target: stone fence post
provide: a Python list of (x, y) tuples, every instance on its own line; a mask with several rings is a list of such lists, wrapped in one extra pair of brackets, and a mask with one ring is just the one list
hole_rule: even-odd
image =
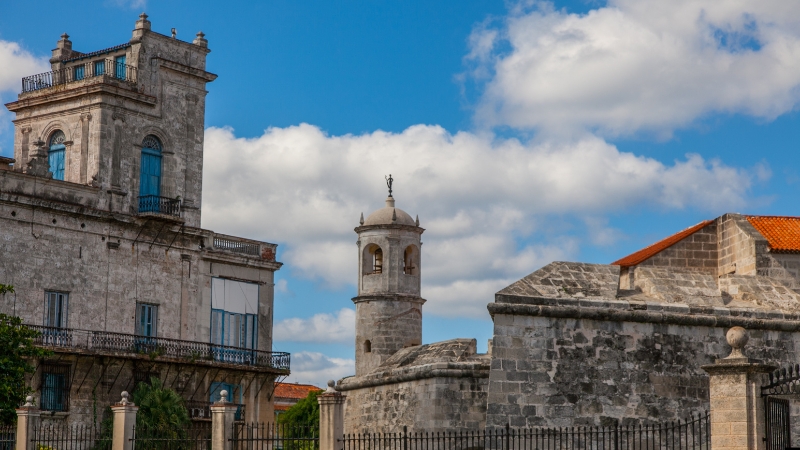
[(111, 406), (113, 417), (112, 446), (112, 450), (134, 450), (134, 444), (132, 440), (134, 436), (134, 430), (138, 408), (133, 402), (129, 401), (129, 395), (127, 391), (121, 392), (121, 401)]
[(238, 407), (234, 404), (227, 401), (228, 392), (225, 390), (220, 391), (220, 400), (212, 404), (210, 408), (212, 419), (212, 423), (211, 450), (232, 450), (233, 446), (232, 438), (233, 436), (233, 425)]
[(765, 450), (765, 429), (764, 404), (759, 392), (763, 379), (763, 374), (771, 372), (776, 367), (763, 364), (745, 356), (742, 350), (749, 338), (745, 329), (741, 327), (733, 327), (727, 333), (726, 338), (733, 351), (728, 357), (717, 360), (715, 364), (701, 367), (709, 374), (709, 383), (711, 418), (711, 450)]
[(15, 450), (35, 450), (31, 440), (34, 429), (38, 428), (40, 417), (40, 410), (34, 405), (32, 396), (27, 396), (25, 404), (16, 410), (17, 418), (16, 444)]
[(331, 379), (328, 383), (328, 389), (317, 397), (320, 408), (320, 435), (319, 450), (340, 450), (344, 447), (340, 441), (343, 438), (344, 420), (344, 403), (346, 396), (335, 390), (335, 382)]

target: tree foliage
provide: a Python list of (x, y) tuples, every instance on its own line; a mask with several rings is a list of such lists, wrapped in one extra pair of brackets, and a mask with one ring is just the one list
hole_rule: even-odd
[[(16, 423), (16, 416), (15, 409), (23, 403), (27, 395), (32, 392), (31, 388), (25, 384), (25, 375), (34, 373), (34, 368), (28, 361), (32, 358), (39, 358), (51, 355), (50, 351), (34, 346), (33, 340), (38, 336), (38, 332), (23, 325), (21, 318), (0, 314), (0, 425), (10, 425)], [(0, 293), (13, 292), (13, 287), (6, 285), (0, 285)]]
[(175, 391), (162, 385), (161, 380), (156, 377), (151, 377), (150, 383), (140, 382), (133, 394), (133, 401), (139, 408), (136, 419), (136, 429), (145, 429), (161, 433), (167, 433), (171, 438), (173, 434), (175, 438), (179, 437), (177, 433), (183, 431), (190, 422), (189, 414), (180, 395)]
[(312, 391), (303, 399), (291, 407), (285, 412), (278, 416), (277, 420), (281, 436), (284, 439), (283, 444), (283, 450), (310, 450), (316, 448), (315, 439), (319, 437), (319, 407), (317, 396), (323, 391)]

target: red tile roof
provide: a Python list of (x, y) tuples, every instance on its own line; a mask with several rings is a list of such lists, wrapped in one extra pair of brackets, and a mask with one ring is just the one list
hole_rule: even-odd
[(767, 239), (770, 250), (777, 252), (800, 252), (800, 217), (778, 216), (745, 216), (753, 226), (759, 232)]
[(284, 399), (294, 399), (298, 401), (307, 397), (310, 392), (315, 391), (322, 391), (322, 389), (313, 385), (305, 384), (283, 383), (276, 383), (274, 393), (274, 397)]
[(628, 267), (636, 265), (677, 243), (687, 237), (693, 234), (713, 222), (713, 220), (706, 220), (693, 226), (683, 230), (640, 250), (618, 260), (610, 264), (613, 265), (618, 265), (622, 267)]

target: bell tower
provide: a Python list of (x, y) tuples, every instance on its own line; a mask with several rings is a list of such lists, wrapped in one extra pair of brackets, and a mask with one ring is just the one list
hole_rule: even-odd
[(422, 306), (426, 301), (420, 296), (421, 262), (421, 236), (424, 231), (419, 225), (418, 216), (416, 220), (404, 211), (396, 207), (391, 189), (392, 177), (388, 177), (389, 195), (385, 202), (385, 206), (369, 215), (366, 220), (361, 215), (360, 226), (356, 228), (359, 259), (358, 270), (358, 296), (352, 299), (356, 307), (356, 376), (366, 375), (399, 350), (403, 348), (421, 344), (422, 332)]

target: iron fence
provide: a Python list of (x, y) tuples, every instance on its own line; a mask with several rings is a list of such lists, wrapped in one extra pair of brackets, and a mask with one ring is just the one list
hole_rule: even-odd
[(319, 430), (317, 426), (309, 425), (305, 426), (269, 423), (233, 423), (232, 438), (233, 450), (319, 450)]
[[(163, 356), (193, 361), (202, 360), (249, 366), (269, 367), (287, 371), (290, 367), (290, 354), (285, 352), (274, 352), (235, 347), (224, 346), (201, 342), (142, 336), (120, 333), (47, 327), (35, 325), (26, 325), (27, 327), (40, 332), (39, 336), (33, 339), (36, 345), (46, 347), (80, 349), (119, 353), (146, 355), (153, 357)], [(55, 340), (52, 336), (59, 336)]]
[(48, 424), (42, 424), (33, 429), (31, 435), (31, 441), (34, 448), (43, 449), (74, 450), (111, 450), (111, 435), (102, 435), (95, 427), (86, 425)]
[(53, 71), (30, 76), (22, 78), (22, 92), (25, 93), (48, 88), (73, 82), (95, 77), (106, 76), (112, 79), (133, 83), (136, 83), (137, 73), (136, 68), (111, 59), (107, 59), (77, 64)]
[(0, 426), (0, 450), (11, 450), (15, 449), (16, 445), (16, 426), (9, 425), (7, 426)]
[(179, 217), (181, 208), (181, 200), (153, 195), (138, 196), (139, 204), (139, 213), (151, 213), (162, 214)]
[(152, 428), (144, 427), (134, 427), (133, 437), (131, 439), (134, 449), (139, 450), (160, 450), (164, 449), (173, 450), (211, 450), (211, 437), (212, 433), (211, 423), (200, 423), (195, 423), (187, 427), (168, 427), (170, 426)]
[(403, 433), (348, 434), (340, 441), (344, 450), (526, 450), (681, 450), (685, 449), (710, 450), (710, 417), (706, 414), (687, 420), (654, 425), (599, 427), (579, 427), (512, 429), (507, 426), (503, 429), (490, 429), (482, 431), (442, 432), (410, 432), (404, 427)]

